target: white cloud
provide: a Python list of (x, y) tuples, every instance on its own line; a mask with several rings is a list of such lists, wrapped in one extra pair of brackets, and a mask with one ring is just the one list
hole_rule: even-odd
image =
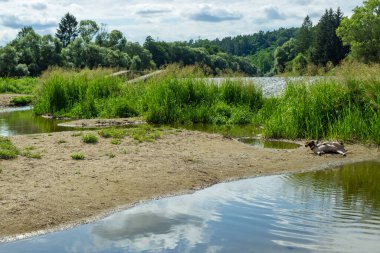
[[(350, 15), (353, 8), (362, 4), (362, 0), (339, 0), (335, 1), (321, 0), (317, 1), (311, 0), (269, 0), (265, 1), (249, 0), (211, 0), (207, 1), (201, 0), (147, 0), (143, 2), (136, 0), (114, 0), (96, 1), (74, 0), (16, 0), (8, 1), (0, 0), (0, 31), (1, 29), (0, 46), (9, 41), (22, 25), (34, 25), (37, 32), (48, 29), (53, 33), (56, 29), (52, 23), (58, 23), (65, 13), (69, 12), (79, 19), (92, 19), (99, 23), (107, 23), (109, 30), (116, 29), (121, 30), (129, 40), (143, 42), (148, 35), (161, 40), (184, 40), (195, 39), (199, 37), (213, 39), (217, 37), (234, 36), (240, 34), (251, 34), (263, 30), (272, 30), (281, 27), (292, 27), (301, 25), (304, 17), (310, 13), (315, 24), (319, 18), (318, 13), (323, 13), (326, 8), (331, 8), (335, 9), (340, 6), (345, 15)], [(14, 17), (14, 20), (9, 20), (9, 17)]]
[(190, 19), (195, 21), (208, 22), (222, 22), (226, 21), (239, 20), (243, 18), (243, 15), (236, 11), (232, 11), (226, 8), (216, 8), (210, 5), (204, 5), (206, 6), (202, 6), (197, 10), (189, 15)]

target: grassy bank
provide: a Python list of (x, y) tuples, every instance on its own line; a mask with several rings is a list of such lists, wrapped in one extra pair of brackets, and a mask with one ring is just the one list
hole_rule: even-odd
[(380, 98), (380, 89), (379, 66), (357, 65), (357, 75), (354, 70), (348, 71), (353, 65), (334, 70), (336, 78), (332, 79), (326, 79), (312, 85), (304, 83), (291, 83), (280, 97), (274, 98), (263, 98), (263, 92), (253, 84), (237, 81), (227, 80), (219, 85), (209, 83), (202, 79), (198, 78), (199, 74), (188, 69), (169, 71), (164, 75), (144, 82), (132, 84), (125, 84), (122, 79), (112, 77), (93, 71), (69, 74), (58, 71), (50, 73), (39, 89), (34, 111), (38, 114), (51, 113), (57, 115), (78, 118), (143, 116), (147, 121), (154, 123), (201, 123), (224, 124), (255, 124), (264, 126), (264, 133), (265, 137), (278, 138), (338, 139), (345, 141), (375, 142), (380, 145), (380, 118), (379, 114)]
[(272, 103), (263, 107), (268, 109), (262, 111), (262, 118), (268, 119), (261, 122), (265, 125), (265, 135), (269, 137), (276, 138), (336, 139), (346, 141), (373, 142), (380, 145), (380, 65), (367, 65), (353, 62), (346, 62), (330, 73), (336, 78), (323, 80), (313, 85), (309, 85), (302, 83), (293, 83), (288, 86), (283, 95), (273, 101), (266, 101)]
[(335, 139), (347, 141), (359, 141), (363, 142), (372, 141), (380, 145), (380, 116), (379, 112), (380, 98), (380, 81), (368, 81), (349, 80), (343, 83), (331, 80), (308, 86), (305, 84), (293, 84), (289, 85), (284, 94), (277, 101), (277, 105), (267, 112), (267, 120), (264, 122), (265, 126), (264, 131), (266, 136), (274, 138), (280, 138)]
[(35, 113), (40, 114), (51, 113), (57, 115), (78, 118), (144, 116), (149, 122), (158, 123), (192, 123), (197, 122), (223, 124), (241, 124), (250, 123), (254, 114), (260, 109), (263, 103), (262, 92), (256, 86), (238, 81), (226, 81), (220, 85), (210, 84), (204, 80), (193, 77), (182, 78), (171, 71), (164, 76), (149, 80), (148, 83), (124, 84), (122, 78), (100, 75), (89, 71), (70, 75), (59, 72), (53, 73), (45, 80), (39, 89), (38, 98), (35, 104)]
[(26, 77), (24, 78), (0, 78), (0, 93), (9, 93), (26, 94), (30, 94), (34, 91), (36, 86), (38, 82), (37, 78)]

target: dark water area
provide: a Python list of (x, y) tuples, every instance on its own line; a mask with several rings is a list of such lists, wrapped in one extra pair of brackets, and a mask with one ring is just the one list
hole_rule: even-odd
[(238, 138), (239, 141), (252, 146), (257, 147), (263, 148), (280, 149), (295, 149), (300, 147), (302, 145), (295, 143), (284, 141), (272, 140), (268, 140), (257, 138), (253, 138), (247, 137), (249, 138)]
[(0, 109), (0, 136), (7, 136), (27, 134), (46, 133), (57, 132), (61, 131), (74, 130), (63, 127), (56, 126), (58, 123), (65, 122), (62, 120), (55, 120), (43, 118), (44, 117), (34, 115), (34, 114), (30, 107), (24, 107), (20, 108), (16, 108)]
[(210, 253), (229, 252), (380, 252), (380, 162), (363, 162), (332, 169), (305, 173), (262, 177), (220, 184), (191, 194), (148, 202), (118, 213), (113, 214), (100, 221), (76, 227), (72, 229), (9, 243), (0, 244), (0, 252), (14, 253), (23, 252), (73, 252), (206, 252)]

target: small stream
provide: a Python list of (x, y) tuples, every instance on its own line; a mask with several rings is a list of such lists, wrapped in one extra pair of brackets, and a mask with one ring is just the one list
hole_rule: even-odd
[(363, 162), (333, 169), (297, 174), (268, 176), (219, 184), (192, 194), (167, 198), (142, 204), (130, 209), (111, 215), (100, 221), (66, 230), (15, 242), (0, 244), (0, 252), (15, 253), (27, 252), (31, 253), (52, 252), (60, 253), (93, 252), (203, 252), (323, 252), (380, 252), (380, 162)]

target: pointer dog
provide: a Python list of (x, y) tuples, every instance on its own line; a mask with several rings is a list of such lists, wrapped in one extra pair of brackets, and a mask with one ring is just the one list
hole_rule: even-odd
[(342, 144), (338, 142), (330, 142), (316, 143), (313, 141), (308, 141), (305, 145), (305, 147), (310, 147), (310, 148), (314, 153), (319, 155), (320, 157), (322, 154), (329, 153), (338, 153), (344, 156), (346, 156), (346, 154), (347, 152)]

